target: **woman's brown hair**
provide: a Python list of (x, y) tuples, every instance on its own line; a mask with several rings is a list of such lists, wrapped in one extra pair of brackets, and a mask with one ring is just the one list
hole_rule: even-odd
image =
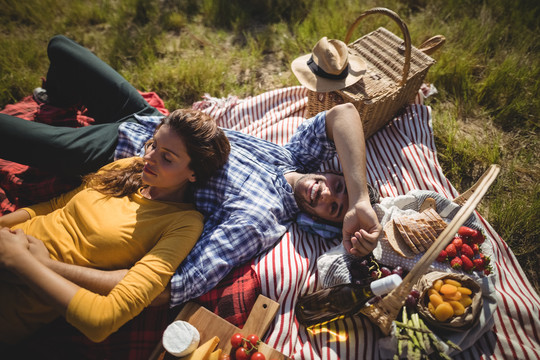
[[(156, 129), (167, 124), (177, 135), (183, 139), (186, 146), (187, 152), (191, 159), (189, 166), (195, 173), (197, 185), (205, 182), (220, 168), (227, 162), (230, 151), (230, 144), (222, 129), (218, 127), (214, 119), (200, 111), (188, 109), (177, 109), (163, 119)], [(114, 167), (105, 171), (101, 171), (85, 176), (83, 180), (88, 186), (108, 196), (120, 197), (132, 194), (143, 186), (141, 173), (144, 166), (143, 158), (138, 158), (126, 167)]]

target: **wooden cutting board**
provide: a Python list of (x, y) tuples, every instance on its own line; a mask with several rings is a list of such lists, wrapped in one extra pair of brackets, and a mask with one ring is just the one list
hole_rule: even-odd
[[(259, 295), (242, 329), (237, 327), (205, 308), (195, 303), (191, 302), (186, 303), (182, 310), (178, 315), (175, 320), (181, 320), (186, 321), (193, 325), (200, 332), (200, 344), (204, 344), (208, 340), (216, 336), (220, 339), (216, 349), (221, 348), (223, 352), (232, 354), (230, 340), (231, 336), (236, 333), (241, 333), (246, 337), (251, 334), (255, 334), (261, 338), (265, 335), (279, 308), (278, 303), (262, 295)], [(267, 360), (281, 360), (290, 359), (283, 354), (262, 342), (259, 347), (259, 351), (264, 354)], [(178, 359), (165, 351), (161, 341), (152, 354), (149, 360), (157, 360)]]

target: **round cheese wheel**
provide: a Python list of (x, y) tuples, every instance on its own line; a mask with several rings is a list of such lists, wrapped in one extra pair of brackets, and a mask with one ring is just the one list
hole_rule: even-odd
[(178, 320), (169, 325), (164, 332), (162, 340), (163, 345), (166, 351), (177, 357), (185, 356), (197, 349), (200, 341), (200, 335), (197, 329), (189, 323), (184, 321)]

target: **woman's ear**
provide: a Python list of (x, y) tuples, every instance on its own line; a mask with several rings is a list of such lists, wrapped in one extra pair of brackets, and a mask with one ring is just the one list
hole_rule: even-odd
[(189, 181), (192, 182), (196, 182), (196, 177), (195, 173), (192, 173), (189, 178)]

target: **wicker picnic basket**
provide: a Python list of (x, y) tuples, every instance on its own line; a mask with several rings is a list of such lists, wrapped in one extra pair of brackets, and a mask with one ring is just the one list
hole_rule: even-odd
[(411, 270), (405, 277), (400, 285), (379, 301), (361, 311), (372, 323), (378, 326), (385, 335), (390, 335), (392, 322), (396, 319), (404, 304), (407, 296), (418, 281), (426, 272), (428, 268), (435, 260), (440, 252), (444, 249), (461, 226), (473, 212), (489, 188), (500, 172), (500, 167), (497, 165), (492, 165), (472, 187), (454, 200), (454, 202), (462, 206), (450, 223)]
[[(374, 8), (363, 12), (349, 28), (345, 40), (349, 48), (349, 52), (360, 56), (365, 60), (367, 67), (365, 75), (355, 84), (341, 90), (326, 93), (309, 91), (308, 98), (308, 115), (312, 116), (339, 104), (348, 102), (354, 104), (358, 111), (363, 123), (365, 138), (368, 138), (385, 125), (406, 105), (412, 102), (417, 94), (431, 65), (436, 62), (428, 54), (443, 44), (445, 38), (441, 36), (432, 38), (426, 45), (425, 51), (421, 51), (412, 46), (408, 28), (395, 12), (385, 8)], [(372, 14), (383, 14), (389, 17), (398, 24), (403, 34), (403, 40), (386, 29), (381, 27), (349, 44), (353, 32), (361, 20)]]

